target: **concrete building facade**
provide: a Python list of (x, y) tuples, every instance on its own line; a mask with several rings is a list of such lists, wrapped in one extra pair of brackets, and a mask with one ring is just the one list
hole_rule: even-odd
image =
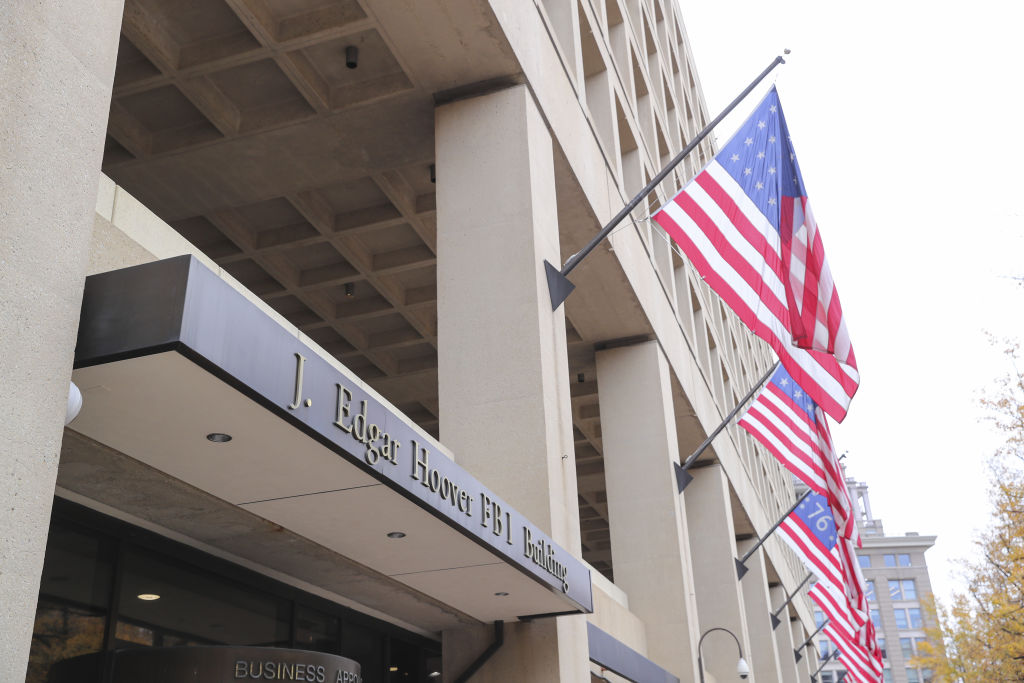
[[(735, 681), (738, 643), (756, 681), (806, 682), (818, 659), (790, 655), (815, 627), (808, 600), (794, 599), (773, 631), (768, 615), (805, 576), (797, 558), (774, 537), (754, 554), (740, 583), (733, 561), (794, 502), (792, 478), (740, 430), (730, 427), (696, 464), (693, 483), (680, 495), (674, 471), (774, 361), (673, 250), (646, 216), (714, 154), (713, 141), (704, 142), (572, 275), (577, 291), (552, 313), (543, 262), (564, 263), (709, 120), (678, 5), (670, 0), (106, 0), (89, 5), (52, 0), (11, 6), (0, 26), (2, 179), (0, 183), (0, 340), (2, 485), (7, 494), (0, 515), (0, 680), (119, 680), (122, 649), (227, 646), (319, 651), (355, 660), (365, 681), (698, 681), (698, 641), (711, 628), (727, 628), (738, 640), (713, 632), (701, 649), (708, 680)], [(239, 677), (324, 675), (323, 664), (238, 658), (230, 669)], [(81, 413), (66, 425), (71, 381), (82, 393)]]
[[(924, 608), (932, 593), (925, 552), (934, 545), (936, 537), (909, 533), (899, 536), (886, 536), (881, 518), (876, 518), (872, 511), (867, 484), (847, 477), (847, 485), (857, 511), (858, 526), (863, 540), (862, 548), (858, 550), (858, 559), (866, 582), (872, 618), (884, 656), (883, 680), (889, 683), (930, 683), (934, 678), (929, 670), (912, 665), (913, 658), (917, 656), (919, 644), (926, 639), (925, 629), (935, 627), (934, 616)], [(844, 667), (831, 662), (823, 669), (822, 683), (837, 681)], [(818, 643), (820, 656), (828, 654), (834, 646), (825, 639)]]

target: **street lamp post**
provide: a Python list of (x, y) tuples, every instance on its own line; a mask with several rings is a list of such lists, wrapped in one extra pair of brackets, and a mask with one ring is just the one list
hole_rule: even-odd
[(713, 627), (702, 634), (698, 644), (698, 668), (700, 679), (700, 683), (705, 683), (704, 671), (702, 655), (702, 645), (705, 638), (711, 633), (715, 631), (723, 631), (729, 634), (737, 644), (738, 652), (737, 673), (741, 679), (745, 679), (749, 676), (750, 670), (748, 665), (743, 656), (742, 649), (739, 640), (733, 632), (723, 627)]

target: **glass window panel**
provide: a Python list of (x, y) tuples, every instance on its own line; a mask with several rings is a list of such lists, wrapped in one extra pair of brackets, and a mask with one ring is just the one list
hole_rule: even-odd
[(883, 659), (887, 658), (886, 641), (884, 637), (878, 637), (877, 641), (880, 652)]
[(934, 672), (930, 669), (922, 669), (921, 672), (922, 683), (931, 683), (934, 678)]
[(893, 683), (894, 679), (893, 678), (892, 670), (887, 668), (883, 670), (883, 683)]
[(411, 681), (427, 680), (423, 671), (423, 666), (420, 660), (419, 647), (393, 637), (390, 641), (389, 655), (388, 678), (389, 683), (407, 683)]
[(314, 609), (299, 605), (296, 609), (295, 638), (295, 646), (301, 649), (338, 654), (340, 646), (340, 619)]
[(831, 650), (830, 648), (831, 646), (830, 642), (826, 639), (821, 639), (819, 642), (819, 654), (821, 658), (825, 658), (830, 654)]
[(832, 672), (826, 672), (821, 672), (821, 683), (834, 683), (834, 680)]
[(40, 580), (40, 588), (26, 679), (27, 683), (45, 683), (54, 665), (61, 661), (101, 650), (107, 625), (107, 610), (110, 599), (113, 575), (113, 547), (111, 543), (94, 535), (63, 527), (54, 522), (49, 531), (44, 565)]
[(896, 567), (896, 560), (895, 555), (889, 554), (885, 554), (883, 557), (883, 562), (885, 567)]
[(899, 629), (905, 629), (909, 628), (907, 616), (907, 613), (905, 609), (895, 609), (894, 612), (896, 624)]
[(101, 651), (107, 622), (105, 612), (92, 608), (59, 603), (42, 597), (37, 607), (27, 673), (26, 683), (45, 683), (49, 678), (49, 672), (54, 665), (61, 661), (82, 655)]
[(909, 600), (913, 600), (917, 599), (916, 586), (914, 580), (910, 579), (901, 580), (903, 598)]
[(100, 607), (106, 609), (109, 603), (112, 584), (113, 568), (112, 549), (109, 544), (94, 536), (58, 526), (52, 526), (48, 537), (44, 568), (41, 578), (40, 594), (57, 601), (74, 603), (83, 606)]
[(866, 588), (866, 596), (867, 600), (872, 601), (876, 601), (875, 588), (875, 584), (874, 580), (868, 580), (865, 582)]
[(866, 555), (858, 555), (858, 563), (861, 568), (871, 568), (871, 560), (870, 556)]
[(917, 669), (907, 668), (905, 669), (908, 683), (920, 683)]
[(908, 554), (898, 554), (898, 566), (907, 567), (911, 566), (910, 555)]
[(820, 627), (824, 622), (824, 617), (823, 613), (819, 610), (815, 610), (814, 613), (815, 626)]
[(362, 670), (362, 683), (384, 683), (385, 664), (384, 655), (386, 635), (372, 628), (361, 623), (354, 623), (347, 621), (343, 621), (341, 655), (353, 659), (361, 664)]
[(901, 585), (899, 580), (888, 580), (888, 586), (890, 598), (893, 600), (898, 600), (902, 599), (902, 592)]
[(922, 623), (921, 610), (918, 608), (910, 608), (908, 610), (910, 625), (911, 628), (922, 628), (923, 624)]
[[(205, 643), (286, 647), (290, 645), (290, 603), (225, 578), (208, 574), (190, 566), (177, 564), (164, 557), (129, 549), (124, 555), (120, 597), (117, 633), (138, 634), (140, 629), (150, 629), (153, 633), (152, 643), (146, 643), (137, 638), (118, 640), (118, 645), (164, 645), (163, 636)], [(145, 599), (139, 596), (160, 596), (155, 599)]]
[(876, 628), (881, 628), (880, 610), (876, 609), (871, 609), (870, 614), (871, 620)]
[(913, 644), (911, 638), (900, 638), (901, 651), (904, 659), (908, 659), (912, 658), (914, 654), (913, 649)]

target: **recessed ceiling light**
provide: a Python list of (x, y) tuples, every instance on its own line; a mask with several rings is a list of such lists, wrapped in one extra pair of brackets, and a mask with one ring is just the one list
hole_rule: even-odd
[(406, 537), (406, 533), (398, 531), (388, 532), (387, 535), (388, 538), (396, 539), (400, 539)]
[(494, 593), (495, 596), (504, 597), (504, 596), (508, 596), (510, 594), (507, 592), (502, 591)]
[(143, 593), (137, 595), (137, 598), (144, 601), (154, 601), (160, 599), (160, 595), (153, 593)]
[(396, 666), (390, 666), (389, 668), (389, 672), (396, 672), (400, 669)]
[(433, 671), (428, 674), (429, 679), (430, 678), (435, 678), (440, 676), (442, 672), (437, 671)]
[(228, 434), (224, 433), (211, 433), (206, 435), (206, 438), (210, 441), (214, 443), (224, 443), (228, 442), (232, 440), (232, 436)]

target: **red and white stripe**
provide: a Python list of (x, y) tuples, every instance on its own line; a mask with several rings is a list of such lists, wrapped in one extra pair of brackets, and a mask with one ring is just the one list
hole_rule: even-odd
[[(806, 333), (801, 326), (800, 340), (795, 340), (792, 329), (794, 314), (804, 326), (805, 314), (810, 312), (811, 299), (806, 295), (795, 296), (791, 289), (793, 282), (819, 287), (832, 281), (828, 270), (811, 272), (820, 267), (817, 231), (789, 231), (807, 244), (796, 266), (789, 252), (794, 246), (793, 239), (783, 246), (780, 235), (737, 183), (716, 161), (712, 160), (706, 168), (653, 217), (681, 248), (701, 276), (753, 332), (772, 347), (789, 373), (829, 415), (838, 421), (843, 419), (859, 383), (859, 376), (836, 297), (817, 299), (825, 306), (821, 348), (802, 348), (796, 345), (820, 333)], [(840, 315), (836, 334), (829, 333), (832, 316)], [(829, 351), (829, 347), (846, 351), (841, 359)]]
[(847, 538), (856, 538), (857, 532), (852, 505), (834, 449), (824, 414), (816, 409), (816, 420), (811, 420), (806, 412), (798, 406), (773, 382), (769, 382), (752, 403), (738, 423), (755, 437), (790, 471), (814, 491), (828, 498), (838, 530)]
[(825, 548), (813, 533), (796, 514), (789, 514), (779, 527), (782, 539), (791, 546), (808, 568), (818, 576), (820, 580), (841, 588), (843, 584), (843, 577), (842, 570), (835, 555)]

